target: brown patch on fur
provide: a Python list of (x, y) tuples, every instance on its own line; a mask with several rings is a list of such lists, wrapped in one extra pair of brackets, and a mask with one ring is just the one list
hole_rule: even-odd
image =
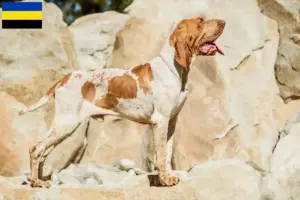
[(117, 98), (129, 99), (136, 98), (137, 92), (137, 86), (136, 82), (133, 77), (127, 74), (123, 74), (125, 75), (113, 77), (110, 81), (109, 79), (108, 88), (108, 94), (115, 96)]
[(81, 91), (83, 98), (87, 100), (88, 101), (92, 102), (94, 100), (96, 92), (96, 88), (95, 88), (94, 84), (88, 81), (86, 81), (83, 86), (82, 85)]
[(113, 96), (111, 95), (107, 95), (101, 99), (95, 101), (95, 105), (99, 107), (107, 109), (111, 109), (112, 108), (118, 104), (118, 100)]
[(151, 87), (149, 83), (154, 79), (150, 64), (149, 63), (145, 63), (147, 64), (137, 66), (132, 69), (132, 73), (133, 73), (138, 76), (138, 80), (140, 88), (143, 90), (144, 94), (148, 94), (151, 90)]
[(100, 107), (103, 108), (110, 109), (112, 108), (118, 104), (118, 98), (129, 99), (136, 98), (137, 94), (137, 86), (136, 82), (133, 77), (127, 74), (123, 75), (114, 77), (108, 81), (108, 91), (106, 95), (102, 98), (98, 100), (95, 101), (95, 105)]
[(45, 95), (47, 97), (49, 97), (53, 95), (55, 90), (57, 87), (65, 85), (68, 81), (70, 79), (71, 73), (70, 73), (66, 75), (61, 79), (54, 84), (48, 91)]

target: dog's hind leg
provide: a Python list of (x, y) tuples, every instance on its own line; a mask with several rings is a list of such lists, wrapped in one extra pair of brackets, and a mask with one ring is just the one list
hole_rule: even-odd
[(51, 149), (52, 149), (59, 143), (70, 135), (76, 129), (80, 122), (79, 114), (83, 100), (77, 92), (66, 88), (60, 88), (57, 92), (55, 102), (55, 118), (49, 132), (48, 136), (29, 149), (30, 156), (31, 178), (31, 187), (50, 187), (50, 183), (40, 180), (39, 177), (41, 177), (40, 163), (44, 161), (47, 154), (49, 154)]
[(44, 161), (46, 156), (49, 152), (48, 149), (53, 147), (54, 146), (59, 143), (71, 134), (79, 124), (78, 120), (77, 122), (73, 122), (72, 124), (56, 125), (56, 127), (54, 127), (53, 131), (49, 136), (32, 147), (29, 151), (30, 155), (31, 178), (31, 186), (34, 187), (47, 187), (51, 186), (46, 182), (43, 182), (43, 181), (39, 179), (41, 173), (40, 168), (40, 163)]

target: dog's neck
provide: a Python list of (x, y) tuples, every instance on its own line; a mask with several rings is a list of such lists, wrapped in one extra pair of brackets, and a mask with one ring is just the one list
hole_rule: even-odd
[(184, 91), (186, 87), (187, 79), (188, 81), (189, 65), (188, 67), (184, 67), (178, 63), (175, 59), (175, 49), (169, 45), (169, 41), (168, 38), (165, 42), (163, 47), (159, 55), (173, 73), (179, 80), (181, 83), (181, 90)]

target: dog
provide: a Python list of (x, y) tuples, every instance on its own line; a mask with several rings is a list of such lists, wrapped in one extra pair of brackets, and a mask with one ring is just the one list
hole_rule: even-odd
[(39, 169), (40, 165), (55, 146), (71, 134), (76, 128), (85, 118), (97, 115), (112, 115), (119, 116), (134, 121), (151, 125), (153, 130), (156, 161), (155, 165), (158, 173), (158, 182), (160, 186), (171, 186), (175, 185), (179, 182), (179, 178), (171, 175), (171, 168), (170, 164), (171, 160), (172, 140), (177, 117), (187, 97), (188, 91), (187, 86), (188, 74), (191, 63), (195, 56), (212, 56), (218, 53), (225, 55), (214, 42), (219, 38), (223, 31), (225, 26), (225, 21), (220, 19), (215, 19), (205, 20), (199, 17), (182, 20), (174, 26), (171, 35), (166, 41), (159, 55), (147, 63), (127, 69), (112, 68), (97, 70), (79, 70), (66, 75), (53, 85), (45, 95), (35, 104), (22, 110), (19, 114), (23, 114), (27, 112), (32, 111), (46, 104), (53, 95), (55, 99), (55, 117), (52, 125), (48, 132), (48, 136), (29, 149), (31, 174), (30, 179), (30, 185), (33, 187), (40, 187), (47, 188), (51, 186), (49, 182), (41, 180), (39, 176)]

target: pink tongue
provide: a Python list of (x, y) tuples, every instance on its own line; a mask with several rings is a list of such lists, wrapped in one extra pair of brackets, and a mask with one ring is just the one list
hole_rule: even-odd
[(223, 51), (219, 49), (217, 45), (213, 43), (207, 43), (205, 44), (201, 47), (200, 48), (201, 51), (204, 52), (208, 52), (212, 50), (213, 49), (217, 50), (216, 51), (222, 55), (224, 55)]

